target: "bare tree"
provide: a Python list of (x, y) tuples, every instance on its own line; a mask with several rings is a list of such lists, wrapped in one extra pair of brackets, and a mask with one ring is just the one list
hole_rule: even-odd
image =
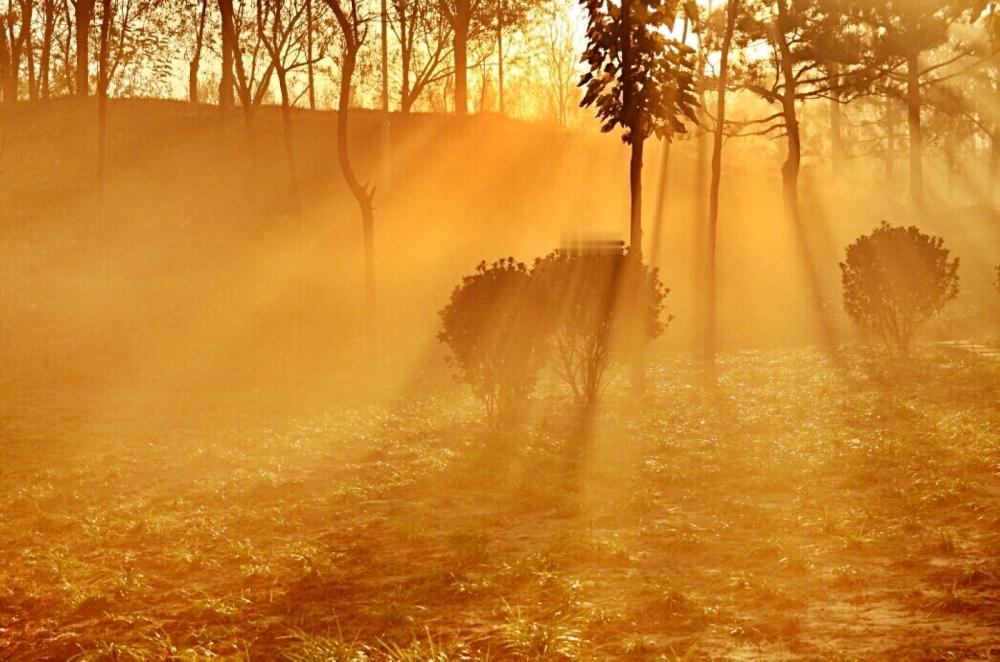
[(400, 55), (400, 108), (403, 113), (408, 113), (429, 84), (436, 82), (449, 73), (443, 66), (450, 54), (451, 26), (437, 10), (438, 6), (436, 0), (391, 0), (390, 26), (399, 43)]
[(0, 16), (0, 74), (0, 88), (5, 104), (17, 104), (19, 92), (21, 60), (26, 50), (30, 50), (30, 37), (33, 12), (33, 0), (17, 0), (16, 3), (10, 4), (5, 15)]
[(358, 55), (368, 35), (367, 18), (360, 14), (359, 0), (347, 0), (348, 4), (342, 7), (341, 0), (324, 0), (333, 12), (342, 35), (342, 45), (339, 93), (339, 107), (337, 113), (337, 144), (338, 160), (343, 177), (360, 210), (362, 223), (365, 266), (365, 280), (366, 340), (369, 353), (374, 354), (376, 340), (375, 336), (376, 300), (374, 252), (374, 189), (358, 180), (350, 158), (348, 138), (351, 94), (354, 75), (358, 61)]

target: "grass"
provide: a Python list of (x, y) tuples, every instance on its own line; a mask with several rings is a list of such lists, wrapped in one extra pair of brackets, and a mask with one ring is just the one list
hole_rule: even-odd
[(49, 444), (6, 442), (15, 462), (0, 466), (0, 657), (15, 659), (141, 660), (260, 659), (311, 660), (684, 659), (751, 657), (846, 659), (986, 658), (1000, 626), (995, 607), (1000, 597), (1000, 412), (996, 406), (1000, 368), (927, 350), (909, 366), (889, 365), (861, 350), (845, 351), (835, 364), (813, 350), (732, 354), (721, 359), (717, 389), (702, 388), (698, 367), (678, 358), (657, 362), (648, 394), (638, 401), (612, 392), (583, 439), (562, 394), (544, 393), (533, 421), (512, 432), (490, 433), (469, 401), (452, 391), (430, 392), (401, 408), (379, 407), (290, 415), (259, 425), (232, 426), (208, 415), (202, 429), (118, 434), (114, 426), (69, 435), (51, 429)]

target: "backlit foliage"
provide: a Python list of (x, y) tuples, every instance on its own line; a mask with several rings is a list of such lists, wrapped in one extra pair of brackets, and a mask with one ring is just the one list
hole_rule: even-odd
[(474, 394), (485, 406), (489, 417), (494, 423), (514, 421), (519, 417), (528, 396), (534, 388), (536, 376), (544, 358), (544, 347), (547, 325), (546, 309), (533, 289), (530, 275), (526, 266), (510, 257), (490, 264), (481, 261), (473, 275), (467, 276), (453, 292), (449, 303), (440, 313), (442, 329), (437, 338), (449, 347), (458, 378), (470, 386)]
[(902, 353), (907, 353), (913, 334), (919, 326), (941, 310), (947, 302), (955, 298), (959, 292), (958, 258), (949, 261), (949, 250), (944, 247), (943, 239), (923, 234), (915, 227), (894, 227), (884, 222), (869, 235), (863, 235), (847, 248), (847, 261), (841, 264), (845, 310), (856, 323), (876, 333), (888, 344), (894, 346)]
[(583, 0), (588, 14), (587, 46), (582, 59), (590, 69), (579, 82), (585, 91), (581, 106), (594, 106), (603, 131), (609, 132), (619, 125), (625, 130), (623, 141), (629, 144), (652, 136), (668, 137), (685, 131), (684, 117), (694, 122), (698, 101), (694, 92), (693, 49), (666, 33), (674, 26), (682, 6), (677, 0), (629, 1), (619, 4), (597, 0)]
[(594, 403), (612, 375), (614, 367), (663, 332), (665, 324), (661, 317), (667, 290), (660, 281), (657, 269), (641, 265), (638, 280), (629, 271), (636, 268), (635, 261), (622, 254), (601, 253), (577, 255), (555, 252), (536, 262), (533, 273), (539, 287), (546, 292), (556, 320), (553, 345), (553, 369), (569, 386), (576, 397), (588, 403)]

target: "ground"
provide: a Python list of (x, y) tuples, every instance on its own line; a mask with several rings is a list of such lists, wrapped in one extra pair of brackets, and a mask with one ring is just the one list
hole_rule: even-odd
[[(640, 398), (616, 384), (596, 412), (581, 413), (556, 384), (545, 383), (530, 420), (514, 430), (490, 431), (475, 403), (444, 379), (418, 385), (383, 404), (324, 404), (323, 390), (311, 384), (310, 406), (278, 415), (267, 408), (268, 393), (238, 393), (195, 416), (192, 407), (134, 422), (115, 416), (113, 403), (100, 418), (70, 412), (5, 420), (6, 459), (0, 466), (0, 657), (7, 659), (288, 659), (292, 660), (437, 659), (997, 659), (1000, 647), (1000, 363), (951, 349), (924, 348), (910, 363), (889, 359), (870, 349), (745, 352), (721, 357), (715, 384), (693, 360), (665, 357), (651, 365), (649, 391)], [(43, 396), (35, 391), (18, 396), (35, 403)]]

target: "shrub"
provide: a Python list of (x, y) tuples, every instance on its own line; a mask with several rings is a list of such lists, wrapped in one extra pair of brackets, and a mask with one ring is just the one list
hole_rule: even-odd
[(665, 327), (661, 317), (666, 290), (660, 281), (657, 270), (636, 263), (621, 252), (604, 252), (573, 254), (558, 251), (536, 261), (532, 274), (538, 288), (544, 292), (554, 318), (553, 345), (555, 372), (566, 382), (577, 397), (590, 405), (594, 403), (612, 375), (610, 369), (662, 333)]
[(535, 384), (537, 374), (544, 360), (546, 339), (548, 332), (546, 308), (532, 286), (532, 281), (526, 265), (508, 257), (488, 265), (481, 261), (473, 275), (467, 276), (453, 292), (449, 303), (440, 313), (443, 328), (437, 337), (451, 349), (450, 363), (457, 369), (457, 378), (470, 386), (474, 394), (483, 404), (492, 423), (509, 423), (518, 419)]
[(959, 289), (958, 259), (949, 260), (949, 250), (944, 247), (942, 238), (921, 233), (916, 227), (894, 227), (884, 222), (869, 235), (862, 235), (846, 249), (846, 262), (841, 263), (845, 310), (855, 323), (878, 334), (888, 346), (894, 346), (903, 354), (907, 353), (913, 334), (919, 326), (942, 309), (946, 303), (956, 297)]

